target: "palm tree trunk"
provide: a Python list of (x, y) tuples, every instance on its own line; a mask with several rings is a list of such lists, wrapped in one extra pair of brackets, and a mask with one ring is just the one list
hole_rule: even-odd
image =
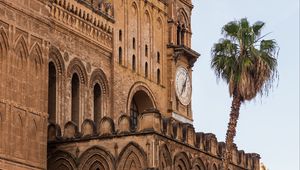
[(236, 134), (236, 129), (237, 123), (239, 116), (239, 112), (242, 100), (240, 96), (239, 98), (239, 95), (233, 95), (233, 99), (231, 109), (230, 118), (229, 120), (228, 127), (226, 135), (226, 140), (225, 151), (223, 151), (222, 165), (223, 169), (224, 170), (228, 170), (228, 166), (231, 160), (232, 154), (232, 150), (233, 140)]

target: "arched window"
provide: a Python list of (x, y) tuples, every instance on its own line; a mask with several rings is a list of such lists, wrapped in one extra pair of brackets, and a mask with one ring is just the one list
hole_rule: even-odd
[(160, 63), (160, 52), (157, 52), (157, 63)]
[(145, 45), (145, 56), (148, 57), (148, 45)]
[(181, 44), (180, 40), (181, 42), (181, 28), (180, 24), (178, 24), (177, 29), (177, 45), (180, 45)]
[(134, 37), (132, 43), (133, 49), (137, 48), (136, 47), (136, 39)]
[(48, 82), (48, 106), (49, 122), (51, 122), (55, 123), (56, 121), (56, 70), (55, 66), (53, 62), (51, 62), (49, 63)]
[(122, 30), (119, 30), (119, 41), (122, 41)]
[(137, 126), (138, 113), (139, 115), (137, 105), (135, 99), (134, 101), (134, 97), (131, 102), (130, 109), (131, 126), (131, 128), (133, 131)]
[(185, 40), (185, 26), (183, 23), (181, 33), (181, 43), (183, 46), (185, 42), (184, 38)]
[(160, 75), (160, 69), (157, 69), (157, 84), (160, 84), (161, 80)]
[(78, 126), (79, 124), (79, 107), (80, 101), (79, 103), (80, 97), (80, 92), (79, 88), (80, 88), (79, 82), (79, 78), (77, 74), (75, 72), (72, 77), (71, 85), (72, 87), (71, 86), (72, 91), (71, 100), (72, 101), (71, 104), (71, 120), (77, 124)]
[(148, 63), (146, 61), (145, 66), (145, 77), (148, 78)]
[(101, 89), (99, 84), (97, 82), (94, 86), (94, 91), (93, 89), (94, 97), (94, 121), (97, 123), (101, 118)]
[(122, 64), (122, 49), (123, 48), (119, 47), (119, 53), (118, 51), (119, 55), (118, 53), (119, 57), (119, 64)]
[(135, 71), (136, 71), (136, 58), (134, 54), (132, 57), (132, 70)]

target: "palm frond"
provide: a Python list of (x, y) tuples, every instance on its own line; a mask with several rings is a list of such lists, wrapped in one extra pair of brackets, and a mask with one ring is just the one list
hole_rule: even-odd
[(236, 39), (237, 37), (238, 32), (239, 28), (239, 25), (237, 21), (233, 21), (231, 22), (230, 22), (223, 27), (222, 30), (222, 34), (226, 35), (225, 36), (225, 37), (233, 39)]
[(261, 21), (258, 21), (254, 23), (252, 27), (254, 33), (258, 38), (261, 34), (262, 28), (264, 27), (265, 23)]

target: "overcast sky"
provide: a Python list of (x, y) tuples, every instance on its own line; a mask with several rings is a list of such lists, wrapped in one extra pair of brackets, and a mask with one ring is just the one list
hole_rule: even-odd
[(216, 77), (210, 67), (210, 51), (212, 46), (221, 37), (221, 29), (227, 22), (245, 17), (252, 23), (259, 20), (264, 21), (266, 25), (262, 33), (272, 33), (265, 38), (272, 39), (276, 39), (280, 47), (280, 51), (278, 61), (278, 68), (280, 76), (279, 85), (271, 92), (269, 96), (246, 103), (241, 108), (235, 141), (239, 149), (243, 149), (247, 152), (255, 152), (261, 154), (261, 161), (271, 170), (299, 170), (299, 0), (193, 0), (194, 7), (192, 19), (192, 28), (193, 33), (192, 48), (202, 54), (193, 69), (193, 102), (194, 124), (197, 131), (215, 133), (219, 141), (224, 141), (229, 116), (231, 100), (228, 94), (228, 88), (226, 84), (221, 81), (217, 84)]

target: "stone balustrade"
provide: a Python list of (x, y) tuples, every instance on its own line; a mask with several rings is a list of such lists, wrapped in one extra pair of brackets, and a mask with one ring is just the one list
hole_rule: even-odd
[(75, 0), (53, 0), (50, 6), (51, 14), (54, 20), (58, 22), (69, 29), (71, 29), (90, 39), (94, 40), (98, 44), (109, 49), (112, 49), (113, 43), (113, 25), (114, 21), (112, 16), (104, 15), (99, 15), (99, 12), (94, 11), (89, 7)]

